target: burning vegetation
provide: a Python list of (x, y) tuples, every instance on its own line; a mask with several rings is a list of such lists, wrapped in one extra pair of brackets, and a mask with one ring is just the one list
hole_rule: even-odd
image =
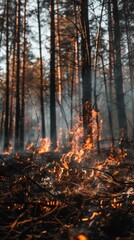
[[(123, 148), (116, 148), (110, 151), (102, 149), (98, 152), (97, 146), (98, 136), (97, 126), (93, 119), (93, 126), (92, 139), (89, 137), (83, 142), (83, 128), (80, 120), (77, 119), (77, 123), (70, 132), (70, 146), (62, 147), (58, 146), (54, 152), (50, 151), (51, 141), (47, 138), (40, 140), (40, 146), (32, 142), (24, 153), (13, 153), (9, 152), (3, 153), (0, 157), (0, 213), (0, 239), (23, 239), (84, 240), (97, 240), (101, 239), (120, 240), (129, 240), (134, 238), (133, 225), (133, 206), (134, 202), (133, 197), (133, 159), (132, 152), (128, 152)], [(99, 141), (101, 140), (101, 136), (99, 136)]]
[(0, 7), (0, 58), (1, 62), (0, 71), (0, 168), (0, 240), (25, 240), (35, 239), (58, 240), (134, 240), (133, 224), (134, 186), (133, 174), (134, 142), (134, 49), (134, 1), (102, 0), (91, 1), (85, 0), (77, 1), (11, 0), (2, 0)]

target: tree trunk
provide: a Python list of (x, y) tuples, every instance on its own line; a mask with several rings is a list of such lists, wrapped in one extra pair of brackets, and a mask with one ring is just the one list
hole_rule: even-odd
[[(111, 7), (111, 0), (108, 0), (108, 27), (109, 43), (109, 100), (110, 104), (109, 104), (111, 111), (112, 109), (112, 101), (113, 103), (112, 96), (112, 87), (113, 71), (113, 63), (112, 65), (113, 59), (113, 40), (112, 25)], [(111, 114), (112, 116), (112, 111)]]
[(114, 40), (115, 56), (114, 67), (115, 85), (116, 94), (117, 108), (118, 119), (120, 135), (121, 138), (127, 138), (127, 122), (125, 110), (125, 106), (123, 88), (123, 81), (122, 72), (121, 53), (121, 47), (120, 43), (121, 39), (120, 29), (119, 20), (119, 16), (117, 0), (112, 0), (113, 6), (113, 10), (114, 28)]
[[(3, 138), (3, 134), (4, 122), (5, 106), (5, 103), (3, 100), (2, 109), (1, 117), (0, 128), (0, 140), (4, 139)], [(5, 148), (5, 150), (6, 150), (6, 149)]]
[[(59, 2), (60, 1), (56, 0), (56, 13), (57, 11), (56, 18), (56, 42), (57, 58), (57, 72), (56, 70), (57, 78), (57, 87), (58, 95), (57, 100), (59, 107), (59, 111), (57, 122), (58, 120), (57, 128), (57, 132), (60, 133), (57, 137), (58, 146), (62, 146), (63, 138), (62, 140), (63, 134), (63, 121), (62, 114), (64, 110), (62, 104), (62, 76), (61, 59), (61, 46), (60, 29), (60, 23), (59, 6)], [(62, 128), (62, 132), (61, 130)]]
[(19, 149), (20, 145), (20, 10), (21, 0), (18, 1), (17, 10), (18, 12), (17, 21), (18, 19), (17, 23), (17, 27), (16, 25), (17, 31), (17, 64), (16, 68), (17, 66), (16, 75), (16, 108), (15, 125), (15, 150), (17, 151)]
[(44, 89), (43, 76), (43, 68), (42, 53), (42, 48), (41, 33), (40, 17), (40, 5), (39, 0), (37, 0), (37, 6), (38, 12), (37, 16), (38, 20), (38, 26), (39, 40), (39, 44), (40, 60), (40, 98), (41, 114), (41, 128), (42, 138), (45, 138), (46, 134), (45, 133), (45, 123), (44, 108), (44, 99), (43, 92), (44, 94), (43, 87)]
[[(88, 135), (92, 136), (91, 125), (91, 56), (90, 37), (89, 33), (88, 14), (88, 0), (82, 0), (81, 3), (81, 14), (82, 32), (82, 74), (82, 79), (83, 97), (83, 118), (84, 134), (84, 138), (86, 139)], [(89, 126), (90, 124), (90, 128)]]
[(124, 6), (125, 20), (126, 34), (127, 38), (128, 52), (129, 69), (130, 81), (131, 91), (132, 111), (132, 137), (134, 140), (134, 93), (133, 78), (133, 69), (132, 64), (133, 66), (131, 55), (132, 48), (131, 50), (131, 44), (129, 32), (129, 22), (128, 17), (129, 13), (128, 2), (124, 2)]
[(57, 144), (56, 124), (56, 106), (55, 97), (56, 91), (55, 74), (55, 19), (54, 14), (55, 16), (54, 5), (54, 0), (51, 0), (51, 47), (50, 54), (51, 52), (50, 61), (50, 136), (52, 144), (52, 150), (54, 150), (56, 148)]
[(14, 22), (15, 20), (14, 25), (14, 35), (13, 50), (13, 56), (11, 69), (12, 73), (11, 78), (12, 76), (11, 83), (11, 89), (10, 104), (10, 115), (9, 130), (9, 138), (10, 142), (13, 142), (14, 127), (13, 125), (14, 109), (14, 93), (15, 81), (16, 65), (16, 44), (17, 46), (16, 41), (16, 34), (17, 18), (17, 5), (16, 3), (14, 13), (15, 17)]
[(25, 133), (25, 76), (26, 68), (25, 70), (26, 66), (26, 12), (27, 8), (26, 10), (27, 5), (26, 0), (25, 0), (24, 5), (24, 10), (23, 27), (23, 40), (24, 38), (23, 47), (23, 65), (22, 82), (22, 90), (21, 107), (21, 115), (20, 124), (21, 128), (20, 135), (20, 146), (21, 150), (24, 150)]
[(1, 25), (0, 39), (0, 48), (2, 43), (2, 39), (4, 28), (5, 16), (6, 14), (7, 6), (5, 5), (7, 5), (5, 1), (5, 3), (3, 13), (1, 15), (2, 17), (1, 22), (2, 20)]
[(106, 100), (108, 114), (109, 126), (111, 138), (112, 147), (111, 145), (112, 151), (114, 150), (114, 141), (113, 128), (113, 124), (111, 112), (110, 105), (108, 97), (108, 92), (107, 85), (106, 76), (104, 62), (103, 56), (101, 56), (102, 64), (103, 73), (104, 81), (105, 90)]
[(9, 144), (9, 1), (7, 0), (6, 15), (6, 99), (5, 108), (6, 106), (5, 113), (5, 128), (4, 145), (4, 150), (8, 150)]
[(111, 0), (108, 0), (107, 4), (108, 8), (108, 29), (109, 45), (109, 93), (108, 90), (106, 81), (105, 70), (104, 72), (103, 56), (102, 57), (103, 72), (104, 76), (104, 81), (106, 96), (107, 106), (108, 112), (109, 124), (112, 143), (112, 149), (114, 149), (114, 135), (113, 126), (112, 109), (113, 98), (112, 95), (112, 87), (113, 71), (113, 63), (112, 65), (113, 59), (113, 40), (112, 27), (112, 23), (111, 6)]

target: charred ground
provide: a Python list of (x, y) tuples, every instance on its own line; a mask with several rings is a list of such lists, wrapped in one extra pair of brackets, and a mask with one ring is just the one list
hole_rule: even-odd
[(134, 202), (133, 195), (133, 150), (122, 156), (120, 152), (116, 152), (115, 156), (109, 156), (105, 151), (101, 151), (100, 155), (94, 150), (80, 162), (75, 161), (73, 154), (68, 162), (67, 156), (65, 161), (61, 161), (62, 155), (60, 152), (56, 153), (48, 152), (43, 154), (39, 154), (27, 152), (0, 156), (0, 239), (31, 239), (76, 240), (97, 240), (101, 239), (120, 240), (130, 240), (134, 238), (133, 219), (133, 206)]

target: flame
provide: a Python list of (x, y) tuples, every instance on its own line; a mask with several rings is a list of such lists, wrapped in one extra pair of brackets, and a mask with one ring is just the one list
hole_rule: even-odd
[(77, 122), (74, 126), (71, 132), (70, 132), (72, 140), (71, 143), (72, 148), (71, 146), (70, 156), (74, 155), (74, 159), (79, 162), (80, 162), (83, 155), (84, 155), (83, 144), (83, 135), (84, 131), (82, 130), (84, 130), (82, 124), (82, 122), (79, 118)]
[(101, 212), (93, 212), (92, 216), (90, 217), (90, 221), (91, 220), (95, 217), (101, 214)]
[(60, 152), (60, 150), (58, 146), (54, 151), (55, 152)]
[(91, 150), (94, 146), (93, 140), (92, 142), (90, 137), (89, 136), (86, 140), (86, 143), (84, 145), (84, 149), (90, 151), (91, 151)]
[(120, 147), (117, 152), (119, 157), (120, 157), (120, 160), (124, 159), (127, 155), (127, 150), (124, 148), (121, 149)]
[(78, 240), (88, 240), (88, 237), (84, 236), (86, 235), (81, 234), (80, 233), (77, 237)]
[(13, 146), (10, 146), (9, 149), (9, 151), (13, 150)]
[(18, 160), (21, 156), (17, 154), (15, 155)]
[(13, 145), (12, 141), (9, 141), (8, 151), (3, 151), (4, 156), (5, 155), (9, 155), (12, 151), (13, 149)]
[[(94, 110), (92, 110), (92, 123), (91, 122), (88, 126), (89, 130), (92, 124), (92, 138), (90, 135), (87, 135), (87, 138), (85, 143), (84, 140), (84, 129), (82, 119), (81, 121), (80, 117), (76, 117), (76, 122), (74, 126), (72, 128), (70, 132), (70, 137), (71, 141), (70, 146), (71, 144), (71, 149), (67, 154), (63, 154), (61, 160), (60, 160), (65, 168), (66, 169), (68, 170), (68, 166), (73, 156), (73, 159), (79, 163), (83, 160), (81, 159), (86, 159), (86, 156), (89, 157), (89, 154), (95, 145), (95, 142), (97, 138), (98, 131), (97, 129), (96, 116), (98, 116), (98, 112), (97, 112)], [(99, 123), (102, 127), (102, 122), (100, 123), (99, 121)], [(92, 141), (94, 140), (94, 142)], [(101, 130), (101, 127), (100, 128)], [(93, 137), (93, 140), (92, 139)]]
[(9, 155), (11, 153), (7, 151), (5, 151), (1, 154), (5, 155)]
[(66, 154), (62, 154), (62, 156), (61, 160), (60, 160), (65, 168), (68, 169), (68, 164), (70, 163), (72, 156), (74, 156), (74, 160), (77, 160), (75, 161), (80, 162), (83, 155), (84, 155), (83, 146), (82, 148), (83, 142), (83, 129), (82, 122), (78, 119), (77, 123), (74, 126), (70, 132), (71, 146), (71, 150)]
[(103, 208), (103, 200), (101, 200), (100, 203), (100, 207)]
[(26, 150), (30, 150), (34, 145), (33, 141), (32, 143), (31, 143), (27, 146)]
[[(100, 141), (101, 139), (101, 133), (103, 121), (104, 120), (100, 119), (99, 112), (94, 110), (94, 108), (91, 112), (92, 116), (92, 124), (91, 122), (92, 128), (92, 137), (95, 143), (96, 140)], [(97, 123), (96, 118), (98, 118), (98, 126)]]
[(51, 143), (50, 139), (46, 137), (47, 138), (42, 138), (40, 139), (41, 145), (39, 148), (38, 153), (41, 154), (45, 153), (50, 151)]
[(89, 220), (89, 218), (82, 218), (82, 221), (85, 222)]
[(118, 203), (116, 198), (115, 197), (111, 203), (112, 208), (118, 208), (122, 206), (123, 204), (119, 202)]

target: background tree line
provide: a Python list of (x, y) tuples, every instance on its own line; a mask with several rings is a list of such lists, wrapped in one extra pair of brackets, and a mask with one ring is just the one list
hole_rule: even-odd
[(49, 1), (39, 0), (9, 0), (5, 1), (1, 0), (0, 15), (0, 47), (1, 51), (0, 56), (1, 61), (0, 98), (0, 129), (1, 147), (7, 151), (12, 143), (14, 146), (15, 150), (24, 150), (27, 144), (33, 141), (37, 141), (39, 137), (46, 138), (44, 137), (49, 136), (52, 142), (52, 149), (56, 148), (58, 143), (63, 144), (67, 135), (75, 123), (76, 116), (79, 116), (83, 123), (84, 131), (84, 141), (89, 135), (92, 141), (93, 129), (92, 123), (93, 117), (93, 109), (97, 113), (95, 117), (97, 128), (97, 142), (98, 150), (100, 147), (100, 127), (99, 118), (103, 119), (102, 140), (109, 140), (109, 144), (115, 144), (115, 140), (120, 139), (127, 141), (134, 138), (134, 41), (134, 23), (133, 19), (134, 13), (134, 4), (132, 0), (126, 1), (120, 0), (73, 0), (65, 1), (53, 0)]

